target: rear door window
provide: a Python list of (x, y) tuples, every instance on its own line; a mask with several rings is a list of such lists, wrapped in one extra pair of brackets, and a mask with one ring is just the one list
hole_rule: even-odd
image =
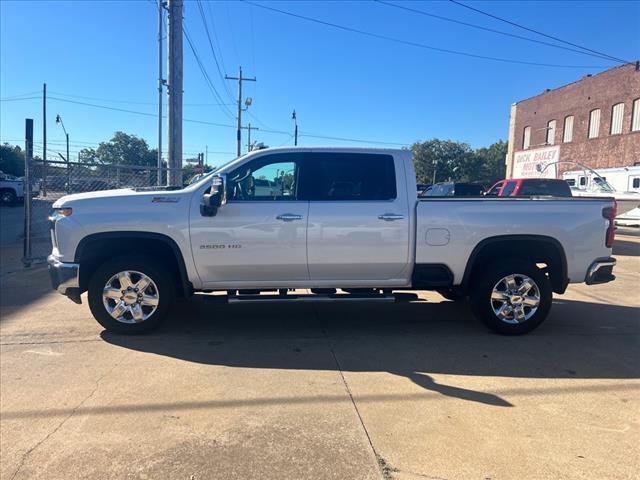
[(568, 184), (564, 181), (540, 181), (528, 182), (524, 181), (519, 191), (519, 195), (526, 196), (535, 195), (563, 196), (561, 197), (571, 196), (571, 192)]
[(328, 153), (319, 152), (302, 155), (304, 174), (299, 194), (299, 198), (306, 200), (319, 201), (382, 201), (395, 199), (397, 194), (395, 168), (393, 156), (382, 154), (348, 153)]
[(511, 196), (516, 186), (516, 182), (510, 181), (512, 182), (507, 182), (503, 189), (501, 197), (502, 196)]

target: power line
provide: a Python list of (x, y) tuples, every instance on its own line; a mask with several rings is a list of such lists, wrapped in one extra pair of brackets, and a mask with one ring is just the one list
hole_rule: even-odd
[(205, 79), (214, 97), (219, 103), (223, 112), (228, 118), (233, 119), (234, 118), (232, 114), (224, 105), (224, 101), (211, 80), (190, 37), (187, 30), (186, 21), (183, 26), (183, 31), (189, 45), (195, 58), (199, 68)]
[(605, 66), (583, 65), (574, 65), (554, 64), (524, 61), (513, 59), (481, 55), (455, 50), (442, 48), (389, 36), (362, 30), (347, 26), (341, 25), (294, 13), (246, 0), (240, 0), (246, 3), (268, 10), (296, 18), (342, 30), (388, 41), (420, 48), (467, 57), (517, 64), (536, 66), (564, 68), (576, 68), (595, 69), (606, 68)]
[(494, 29), (471, 23), (466, 22), (459, 20), (430, 13), (422, 10), (382, 0), (372, 0), (380, 4), (433, 18), (453, 23), (485, 31), (523, 40), (573, 52), (598, 58), (613, 61), (614, 59), (608, 56), (604, 55), (590, 53), (585, 51), (535, 39), (499, 30)]
[(12, 95), (8, 97), (5, 97), (5, 101), (6, 100), (18, 99), (18, 97), (32, 96), (33, 95), (41, 94), (41, 92), (39, 91), (32, 91), (34, 92), (29, 92), (21, 94)]
[[(152, 117), (157, 117), (157, 114), (150, 113), (146, 112), (135, 111), (133, 110), (107, 106), (65, 99), (54, 97), (48, 97), (49, 99), (64, 102), (99, 108), (116, 111)], [(211, 122), (207, 121), (183, 118), (185, 122), (195, 123), (208, 125), (222, 127), (228, 127), (235, 128), (234, 125)], [(163, 118), (167, 118), (164, 115)]]
[(450, 2), (478, 13), (503, 22), (516, 27), (560, 42), (596, 54), (624, 64), (629, 63), (633, 63), (583, 46), (559, 38), (524, 26), (515, 22), (502, 18), (492, 14), (455, 0), (449, 0)]
[[(211, 20), (212, 29), (217, 50), (222, 66), (222, 70), (226, 72), (227, 71), (224, 59), (223, 50), (221, 46), (221, 43), (217, 34), (216, 24), (215, 20), (215, 16), (212, 10), (212, 2), (207, 1), (207, 6), (208, 16)], [(226, 87), (227, 85), (222, 75), (221, 76), (221, 81), (223, 81), (223, 85)], [(233, 101), (233, 95), (230, 95), (230, 93), (227, 89), (227, 92)]]
[[(364, 143), (386, 145), (402, 146), (409, 145), (409, 143), (390, 142), (374, 140), (353, 138), (331, 136), (309, 133), (300, 133), (299, 137), (304, 137), (333, 140), (347, 141), (357, 143)], [(139, 115), (157, 118), (157, 114), (126, 109), (72, 100), (49, 96), (48, 99), (63, 102), (103, 109)], [(219, 123), (194, 119), (182, 118), (186, 122), (226, 128), (236, 128), (236, 125)], [(289, 131), (270, 129), (261, 129), (259, 132), (283, 135), (292, 135)], [(96, 145), (96, 143), (87, 143), (87, 145)], [(85, 142), (74, 142), (77, 144), (81, 144)]]
[[(120, 100), (101, 97), (95, 97), (70, 94), (54, 91), (49, 91), (49, 92), (59, 96), (92, 100), (96, 100), (105, 102), (114, 103), (137, 105), (152, 105), (157, 106), (157, 102), (148, 102), (125, 100)], [(220, 106), (220, 103), (185, 103), (184, 106)], [(235, 105), (233, 104), (224, 104), (227, 105)]]
[(18, 101), (36, 99), (42, 99), (42, 96), (32, 96), (34, 97), (15, 98), (8, 98), (0, 99), (0, 102), (7, 102)]
[(223, 83), (223, 86), (229, 98), (234, 99), (226, 84), (224, 81), (224, 76), (220, 67), (216, 53), (214, 48), (213, 43), (209, 30), (208, 25), (204, 11), (202, 5), (201, 0), (197, 0), (197, 4), (199, 11), (205, 30), (208, 40), (211, 52), (215, 62), (218, 73), (220, 78)]
[(305, 137), (323, 139), (335, 140), (352, 142), (359, 143), (364, 143), (385, 145), (396, 146), (407, 146), (411, 144), (405, 143), (389, 142), (372, 140), (364, 139), (358, 139), (342, 137), (324, 136), (325, 135), (306, 134), (301, 132), (298, 137)]

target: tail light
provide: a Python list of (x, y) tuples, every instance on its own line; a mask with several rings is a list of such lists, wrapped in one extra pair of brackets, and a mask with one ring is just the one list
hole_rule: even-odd
[(607, 219), (609, 222), (606, 232), (605, 241), (605, 246), (610, 249), (613, 245), (615, 237), (615, 224), (614, 220), (617, 215), (617, 204), (614, 200), (614, 207), (607, 207), (603, 208), (602, 213), (603, 218)]

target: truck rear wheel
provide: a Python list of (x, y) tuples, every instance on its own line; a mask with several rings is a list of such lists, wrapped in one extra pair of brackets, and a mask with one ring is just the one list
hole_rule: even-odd
[(552, 301), (552, 289), (548, 278), (535, 264), (517, 259), (507, 259), (494, 266), (490, 266), (478, 277), (472, 287), (470, 297), (472, 309), (476, 317), (483, 321), (489, 328), (498, 333), (506, 335), (520, 335), (531, 331), (541, 324), (548, 315)]
[(16, 194), (13, 190), (9, 189), (4, 189), (0, 191), (0, 201), (2, 204), (6, 204), (6, 205), (14, 203), (17, 199)]
[(175, 297), (175, 290), (168, 271), (159, 263), (147, 258), (135, 257), (120, 257), (104, 263), (96, 270), (89, 281), (88, 292), (89, 307), (95, 319), (107, 330), (121, 334), (140, 334), (147, 333), (157, 328), (166, 317)]

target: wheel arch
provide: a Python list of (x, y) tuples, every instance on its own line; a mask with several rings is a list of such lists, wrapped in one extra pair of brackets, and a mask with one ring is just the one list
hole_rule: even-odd
[(527, 235), (503, 235), (486, 238), (475, 246), (468, 260), (461, 285), (464, 292), (468, 292), (474, 276), (486, 264), (499, 258), (513, 257), (532, 261), (536, 263), (543, 263), (547, 265), (546, 270), (552, 286), (552, 290), (556, 293), (564, 293), (569, 282), (566, 254), (563, 247), (559, 241), (552, 237), (541, 235), (525, 234)]
[(80, 292), (86, 291), (92, 274), (109, 256), (120, 254), (124, 251), (157, 256), (159, 262), (163, 262), (180, 280), (181, 286), (177, 292), (186, 298), (193, 293), (193, 286), (188, 278), (185, 262), (181, 251), (176, 242), (167, 235), (150, 232), (124, 231), (116, 231), (91, 234), (83, 238), (77, 246), (73, 260), (80, 265)]

